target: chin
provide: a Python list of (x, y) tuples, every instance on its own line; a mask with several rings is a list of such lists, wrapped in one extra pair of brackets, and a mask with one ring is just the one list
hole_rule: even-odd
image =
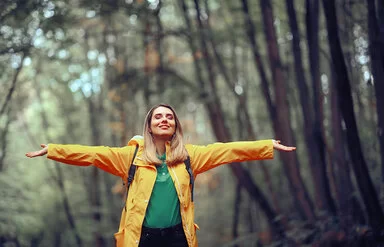
[(172, 135), (168, 134), (160, 134), (156, 136), (157, 138), (170, 141), (172, 139)]

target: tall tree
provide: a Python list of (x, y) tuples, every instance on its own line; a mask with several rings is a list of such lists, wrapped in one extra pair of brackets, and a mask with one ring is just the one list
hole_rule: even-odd
[[(100, 189), (101, 185), (100, 178), (100, 170), (95, 166), (92, 167), (92, 175), (88, 178), (91, 180), (89, 189), (91, 206), (93, 207), (92, 217), (94, 221), (95, 228), (94, 235), (94, 243), (96, 247), (102, 247), (106, 246), (106, 242), (102, 235), (101, 227), (102, 215), (101, 193)], [(90, 96), (88, 96), (83, 93), (84, 99), (87, 105), (92, 142), (92, 145), (98, 146), (102, 145), (102, 139), (100, 125), (100, 118), (98, 116), (103, 114), (103, 108), (102, 99), (98, 98), (103, 96), (101, 94), (97, 94), (93, 92), (93, 88), (91, 91)], [(84, 43), (85, 47), (84, 51), (87, 52), (90, 50), (89, 45), (89, 34), (87, 29), (84, 36)], [(85, 53), (85, 58), (87, 65), (86, 67), (89, 74), (92, 68), (92, 67)], [(95, 82), (91, 79), (90, 79), (89, 83), (94, 84)], [(88, 77), (91, 78), (93, 77), (91, 76)]]
[[(381, 156), (382, 174), (382, 182), (384, 185), (384, 46), (384, 25), (383, 21), (384, 17), (381, 17), (381, 28), (380, 26), (380, 22), (378, 18), (378, 14), (376, 9), (375, 0), (367, 0), (368, 9), (367, 16), (368, 21), (369, 43), (369, 48), (371, 60), (371, 65), (372, 71), (373, 81), (376, 97), (376, 109), (377, 113), (378, 125), (377, 133), (380, 146)], [(380, 13), (382, 14), (384, 10), (380, 9)]]
[(162, 1), (159, 1), (158, 5), (154, 11), (154, 15), (156, 22), (157, 34), (157, 38), (155, 38), (156, 45), (156, 51), (158, 55), (158, 60), (157, 73), (158, 71), (157, 78), (157, 83), (156, 83), (160, 92), (164, 92), (165, 90), (165, 85), (163, 73), (164, 63), (164, 52), (162, 48), (163, 38), (164, 36), (162, 35), (164, 31), (163, 25), (160, 17), (160, 13), (162, 5)]
[[(242, 0), (242, 8), (244, 15), (246, 29), (248, 38), (250, 42), (253, 56), (255, 64), (259, 73), (263, 95), (265, 99), (268, 110), (273, 127), (273, 128), (277, 136), (276, 131), (278, 127), (277, 116), (276, 108), (271, 96), (267, 74), (264, 66), (259, 51), (259, 47), (256, 38), (255, 26), (252, 20), (247, 0)], [(301, 177), (297, 170), (291, 174), (291, 173), (287, 172), (288, 169), (284, 168), (287, 173), (291, 191), (294, 198), (294, 202), (297, 206), (300, 216), (304, 219), (310, 219), (310, 221), (314, 221), (314, 213), (310, 201), (307, 201), (306, 190), (303, 185)], [(286, 156), (281, 156), (283, 163), (288, 162), (288, 161)], [(293, 189), (295, 187), (298, 189)], [(294, 178), (297, 177), (298, 179)]]
[[(266, 0), (259, 0), (260, 5), (265, 36), (267, 47), (269, 62), (273, 81), (275, 110), (273, 122), (273, 125), (276, 136), (288, 143), (295, 145), (289, 112), (289, 105), (286, 86), (283, 69), (278, 47), (275, 27), (274, 26), (274, 22), (273, 9), (270, 1)], [(312, 203), (301, 176), (299, 168), (300, 167), (297, 154), (291, 155), (283, 154), (281, 155), (284, 165), (284, 170), (287, 175), (291, 191), (300, 210), (299, 210), (308, 221), (314, 222), (315, 216)], [(243, 9), (248, 5), (246, 0), (243, 0)]]
[(9, 128), (11, 124), (12, 119), (11, 112), (11, 107), (8, 107), (7, 110), (6, 115), (6, 119), (4, 125), (1, 130), (0, 133), (0, 172), (3, 171), (4, 167), (4, 161), (6, 157), (7, 153), (8, 143), (7, 136), (9, 132)]
[(12, 80), (12, 82), (4, 101), (1, 106), (0, 111), (0, 117), (3, 114), (7, 106), (8, 106), (12, 99), (13, 93), (15, 92), (17, 81), (18, 83), (18, 77), (23, 67), (23, 63), (26, 57), (29, 52), (28, 53), (29, 48), (27, 51), (21, 53), (21, 60), (19, 65), (16, 70)]
[(1, 149), (0, 154), (0, 172), (3, 170), (4, 166), (4, 162), (7, 152), (7, 148), (8, 144), (7, 140), (7, 136), (12, 118), (10, 112), (11, 114), (11, 106), (12, 97), (15, 91), (17, 82), (18, 82), (18, 78), (23, 67), (23, 64), (28, 52), (26, 51), (21, 54), (21, 59), (20, 63), (15, 72), (12, 79), (11, 85), (6, 96), (4, 101), (1, 106), (0, 111), (0, 116), (1, 118), (6, 111), (6, 118), (5, 125), (0, 132), (0, 145)]
[(342, 227), (346, 229), (354, 223), (363, 224), (365, 223), (363, 211), (355, 194), (353, 184), (351, 178), (350, 163), (347, 157), (344, 131), (342, 127), (342, 120), (339, 106), (337, 96), (336, 86), (334, 80), (336, 80), (335, 72), (331, 65), (330, 67), (332, 78), (330, 93), (331, 103), (330, 105), (331, 109), (331, 123), (332, 129), (331, 133), (333, 141), (333, 152), (331, 154), (332, 167), (334, 168), (331, 172), (335, 174), (336, 178), (336, 196), (339, 208), (338, 213), (340, 217)]
[(374, 230), (378, 230), (383, 229), (384, 215), (379, 202), (375, 188), (370, 177), (362, 150), (355, 117), (349, 77), (347, 71), (338, 33), (338, 24), (334, 0), (323, 0), (323, 6), (326, 19), (326, 23), (328, 34), (328, 39), (332, 60), (333, 66), (336, 72), (336, 85), (340, 109), (346, 126), (346, 132), (349, 151), (351, 159), (352, 165), (360, 192), (365, 205), (369, 221)]
[(319, 99), (320, 95), (319, 90), (320, 82), (319, 67), (318, 26), (318, 14), (315, 9), (318, 4), (314, 4), (307, 0), (307, 28), (308, 46), (311, 68), (312, 79), (314, 87), (313, 88), (314, 95), (312, 97), (316, 99), (312, 104), (309, 96), (311, 94), (306, 81), (300, 45), (300, 32), (297, 21), (296, 13), (293, 0), (286, 0), (287, 11), (292, 35), (292, 48), (294, 59), (294, 64), (296, 79), (299, 91), (300, 103), (303, 119), (305, 142), (308, 156), (309, 166), (311, 170), (313, 179), (315, 199), (315, 204), (318, 210), (333, 213), (335, 209), (330, 194), (329, 184), (327, 179), (324, 148), (323, 132), (321, 126), (322, 115), (318, 105), (322, 102)]
[(312, 174), (315, 185), (316, 204), (319, 210), (325, 211), (331, 214), (336, 214), (336, 209), (330, 191), (330, 187), (327, 175), (327, 166), (325, 148), (323, 121), (323, 94), (321, 89), (320, 72), (319, 45), (319, 0), (306, 0), (306, 27), (307, 33), (308, 53), (310, 65), (310, 71), (313, 93), (313, 117), (311, 139), (313, 143), (311, 152), (313, 153), (314, 159), (311, 165)]

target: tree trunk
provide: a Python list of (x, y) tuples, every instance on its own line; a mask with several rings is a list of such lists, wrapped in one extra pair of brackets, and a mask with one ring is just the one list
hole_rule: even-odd
[(2, 129), (0, 133), (0, 148), (1, 146), (0, 155), (0, 172), (2, 172), (4, 168), (4, 161), (7, 154), (7, 149), (8, 145), (7, 136), (9, 129), (11, 121), (11, 107), (8, 107), (7, 112), (7, 118), (5, 122), (5, 126)]
[(378, 230), (383, 229), (384, 215), (379, 203), (375, 188), (370, 177), (361, 147), (356, 121), (354, 114), (353, 103), (349, 79), (341, 47), (338, 31), (338, 25), (334, 1), (330, 0), (323, 0), (323, 4), (328, 34), (328, 38), (333, 64), (336, 73), (336, 84), (340, 109), (346, 126), (347, 141), (352, 164), (355, 175), (360, 192), (365, 205), (370, 224), (374, 230)]
[[(206, 31), (205, 27), (202, 22), (199, 4), (199, 0), (194, 0), (196, 13), (196, 19), (200, 31), (199, 36), (200, 45), (202, 50), (203, 62), (207, 70), (208, 75), (209, 91), (208, 98), (206, 104), (209, 114), (212, 123), (215, 123), (215, 127), (213, 129), (216, 136), (221, 136), (225, 142), (231, 140), (228, 128), (225, 121), (223, 121), (223, 112), (219, 98), (217, 94), (216, 82), (216, 78), (213, 65), (213, 61), (209, 52), (206, 40)], [(220, 121), (219, 125), (216, 124)]]
[[(95, 229), (94, 234), (94, 243), (96, 247), (103, 247), (107, 245), (102, 235), (101, 226), (102, 219), (101, 210), (102, 205), (101, 204), (100, 177), (100, 170), (96, 167), (92, 165), (92, 174), (90, 178), (90, 184), (89, 188), (92, 211), (92, 217), (94, 221), (94, 225)], [(91, 131), (92, 144), (97, 146), (101, 145), (101, 138), (99, 124), (101, 118), (97, 116), (104, 113), (103, 112), (101, 100), (98, 100), (96, 96), (91, 91), (91, 96), (87, 97), (83, 95), (87, 105), (88, 109), (90, 129)], [(84, 43), (86, 47), (85, 46), (85, 51), (89, 51), (88, 41), (88, 34), (86, 31)], [(87, 66), (89, 71), (91, 70), (91, 66), (88, 61)], [(97, 103), (93, 103), (95, 99)]]
[(19, 67), (16, 70), (12, 80), (11, 86), (0, 109), (0, 118), (4, 113), (6, 110), (7, 114), (7, 120), (6, 120), (4, 128), (1, 130), (0, 135), (0, 145), (1, 149), (0, 154), (0, 172), (3, 170), (4, 166), (3, 162), (4, 162), (7, 152), (7, 135), (10, 124), (12, 119), (10, 115), (11, 111), (11, 107), (8, 107), (12, 99), (12, 96), (15, 90), (17, 81), (18, 81), (18, 77), (23, 67), (23, 63), (27, 54), (27, 52), (23, 52)]
[[(92, 174), (90, 178), (91, 180), (89, 190), (90, 188), (90, 195), (92, 211), (92, 216), (95, 223), (95, 233), (94, 231), (95, 245), (97, 247), (102, 247), (106, 246), (106, 242), (102, 235), (101, 227), (102, 223), (102, 216), (101, 212), (102, 207), (101, 203), (100, 178), (100, 171), (97, 167), (93, 166), (92, 168)], [(97, 123), (99, 123), (99, 119), (97, 116), (100, 112), (100, 108), (95, 106), (93, 102), (91, 97), (87, 99), (90, 120), (92, 141), (92, 145), (96, 145), (97, 146), (101, 145), (101, 140), (100, 131)]]
[[(267, 0), (260, 0), (260, 4), (265, 35), (268, 51), (269, 60), (271, 72), (274, 83), (276, 119), (273, 119), (275, 135), (289, 145), (296, 145), (293, 136), (293, 132), (291, 128), (289, 112), (289, 105), (287, 97), (287, 93), (283, 71), (280, 57), (278, 47), (273, 17), (273, 11), (271, 3)], [(280, 153), (284, 163), (283, 167), (288, 178), (291, 191), (299, 208), (299, 210), (309, 222), (314, 223), (315, 217), (311, 200), (301, 177), (299, 169), (300, 165), (296, 153)]]
[(263, 65), (260, 53), (258, 51), (260, 50), (257, 43), (256, 39), (255, 26), (252, 20), (252, 17), (250, 13), (247, 0), (242, 0), (242, 6), (245, 22), (247, 33), (251, 46), (253, 57), (260, 77), (263, 94), (266, 101), (267, 108), (270, 115), (270, 118), (272, 122), (274, 131), (276, 128), (275, 123), (276, 115), (276, 111), (275, 106), (272, 100), (271, 93), (270, 93), (268, 80), (266, 70)]
[(330, 67), (332, 76), (330, 85), (331, 103), (331, 124), (332, 128), (331, 135), (333, 139), (333, 152), (331, 152), (333, 167), (334, 168), (331, 172), (335, 173), (336, 181), (336, 193), (338, 204), (341, 224), (344, 229), (348, 229), (353, 223), (361, 224), (365, 224), (363, 211), (359, 202), (354, 192), (355, 190), (351, 178), (349, 163), (347, 159), (346, 147), (344, 133), (342, 127), (342, 120), (337, 97), (337, 93), (335, 83), (336, 78), (334, 69)]
[[(232, 235), (233, 239), (235, 239), (239, 236), (238, 233), (239, 219), (240, 213), (241, 195), (241, 184), (239, 183), (237, 183), (235, 193), (234, 208), (234, 212), (232, 230)], [(238, 245), (233, 246), (236, 247), (238, 247)]]
[(316, 205), (319, 210), (334, 214), (336, 213), (336, 208), (332, 198), (327, 173), (327, 166), (325, 148), (323, 121), (323, 94), (321, 89), (320, 74), (319, 49), (319, 0), (306, 0), (306, 6), (307, 10), (306, 15), (306, 25), (310, 67), (310, 71), (313, 89), (313, 122), (311, 123), (312, 127), (310, 138), (312, 143), (310, 152), (312, 152), (313, 158), (311, 165), (312, 176), (314, 180), (315, 188)]
[(62, 233), (59, 229), (59, 231), (55, 231), (53, 238), (53, 244), (54, 242), (53, 246), (57, 247), (61, 247), (62, 239)]
[(21, 247), (20, 241), (19, 241), (17, 237), (0, 236), (0, 246), (10, 246)]
[(18, 81), (18, 77), (23, 67), (23, 63), (26, 56), (27, 56), (27, 52), (23, 52), (19, 67), (17, 68), (13, 77), (12, 82), (10, 89), (9, 89), (6, 98), (5, 96), (5, 100), (0, 109), (0, 117), (1, 117), (5, 110), (7, 106), (10, 102), (12, 98), (12, 96), (15, 90), (17, 81)]
[[(124, 104), (126, 99), (131, 98), (130, 95), (135, 94), (136, 90), (134, 87), (130, 87), (126, 92), (123, 84), (116, 83), (118, 78), (126, 73), (127, 65), (127, 60), (130, 57), (119, 51), (116, 42), (113, 43), (109, 42), (107, 38), (108, 34), (113, 35), (117, 37), (116, 31), (114, 29), (111, 18), (110, 16), (105, 16), (105, 24), (103, 32), (103, 37), (102, 50), (108, 55), (108, 50), (112, 50), (114, 54), (118, 55), (117, 60), (122, 61), (121, 64), (120, 70), (116, 70), (111, 64), (113, 64), (111, 57), (107, 55), (108, 65), (105, 69), (105, 76), (104, 81), (107, 82), (108, 95), (111, 93), (117, 97), (109, 97), (110, 103), (113, 109), (118, 110), (118, 115), (113, 111), (108, 111), (108, 117), (104, 118), (111, 123), (118, 123), (119, 128), (111, 128), (110, 139), (111, 146), (125, 146), (127, 143), (128, 135), (129, 131), (127, 131), (127, 114), (128, 114)], [(104, 184), (105, 191), (107, 191), (105, 204), (109, 211), (109, 220), (114, 224), (120, 221), (120, 212), (116, 210), (116, 208), (120, 209), (122, 206), (122, 201), (124, 193), (124, 188), (121, 179), (110, 178), (110, 174), (102, 173), (102, 180), (101, 184)], [(108, 192), (115, 186), (119, 186), (117, 190), (111, 193)]]
[[(253, 233), (257, 231), (257, 229), (255, 229), (254, 218), (255, 218), (253, 210), (252, 210), (255, 205), (253, 200), (251, 199), (253, 198), (248, 197), (246, 202), (248, 205), (246, 215), (248, 222), (248, 231), (249, 233)], [(286, 226), (286, 222), (284, 218), (282, 221), (282, 225), (283, 223), (285, 228)], [(280, 214), (279, 214), (277, 215), (282, 215)]]
[[(162, 72), (164, 67), (164, 56), (162, 46), (162, 41), (164, 36), (162, 35), (158, 35), (158, 38), (154, 39), (156, 40), (156, 45), (155, 43), (156, 48), (156, 52), (158, 53), (159, 58), (159, 62), (157, 70), (160, 73), (157, 73), (157, 86), (158, 90), (160, 93), (164, 93), (165, 89), (165, 83)], [(162, 1), (159, 1), (158, 5), (155, 11), (154, 10), (154, 14), (156, 21), (157, 33), (159, 34), (163, 34), (164, 31), (162, 23), (160, 17), (160, 13), (162, 5)]]
[[(255, 61), (255, 64), (259, 73), (262, 87), (263, 95), (266, 101), (266, 103), (272, 124), (273, 124), (273, 128), (276, 134), (277, 124), (276, 117), (277, 113), (276, 112), (275, 105), (273, 104), (269, 89), (269, 85), (266, 74), (264, 66), (262, 62), (260, 54), (258, 52), (259, 49), (256, 41), (255, 32), (255, 26), (253, 23), (251, 16), (249, 12), (248, 3), (246, 0), (242, 0), (242, 5), (248, 37), (250, 41), (253, 57)], [(300, 215), (303, 219), (307, 218), (305, 207), (306, 209), (306, 202), (301, 202), (302, 197), (300, 195), (304, 194), (300, 191), (296, 191), (291, 190), (293, 195), (295, 199), (293, 200), (297, 207), (298, 211)], [(290, 181), (291, 177), (289, 175), (288, 178), (290, 185), (294, 183)], [(285, 157), (281, 156), (283, 163), (285, 163)]]
[(145, 29), (143, 33), (143, 45), (145, 53), (144, 56), (144, 79), (143, 84), (144, 98), (145, 103), (148, 107), (151, 105), (150, 100), (151, 93), (150, 86), (151, 75), (149, 74), (151, 68), (150, 68), (149, 64), (150, 60), (149, 58), (151, 46), (152, 45), (149, 41), (150, 39), (150, 35), (151, 25), (148, 19), (146, 19), (145, 24)]
[(371, 65), (372, 71), (373, 81), (376, 97), (376, 109), (377, 113), (378, 125), (377, 133), (380, 146), (381, 159), (382, 171), (381, 181), (384, 185), (384, 46), (384, 40), (380, 40), (380, 35), (384, 36), (384, 24), (382, 24), (381, 31), (380, 30), (379, 22), (376, 11), (375, 0), (367, 0), (368, 6), (368, 20), (369, 42), (369, 48), (371, 60)]

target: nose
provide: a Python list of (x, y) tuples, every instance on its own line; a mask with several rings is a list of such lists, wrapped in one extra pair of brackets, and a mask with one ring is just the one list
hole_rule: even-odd
[(164, 116), (161, 120), (162, 123), (164, 123), (168, 122), (168, 119), (165, 117)]

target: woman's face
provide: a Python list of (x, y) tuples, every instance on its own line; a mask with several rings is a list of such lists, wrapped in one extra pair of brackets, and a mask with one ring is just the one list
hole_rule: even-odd
[(171, 109), (161, 106), (154, 110), (151, 118), (150, 131), (152, 134), (154, 138), (158, 138), (163, 139), (170, 140), (175, 132), (176, 124), (174, 115)]

